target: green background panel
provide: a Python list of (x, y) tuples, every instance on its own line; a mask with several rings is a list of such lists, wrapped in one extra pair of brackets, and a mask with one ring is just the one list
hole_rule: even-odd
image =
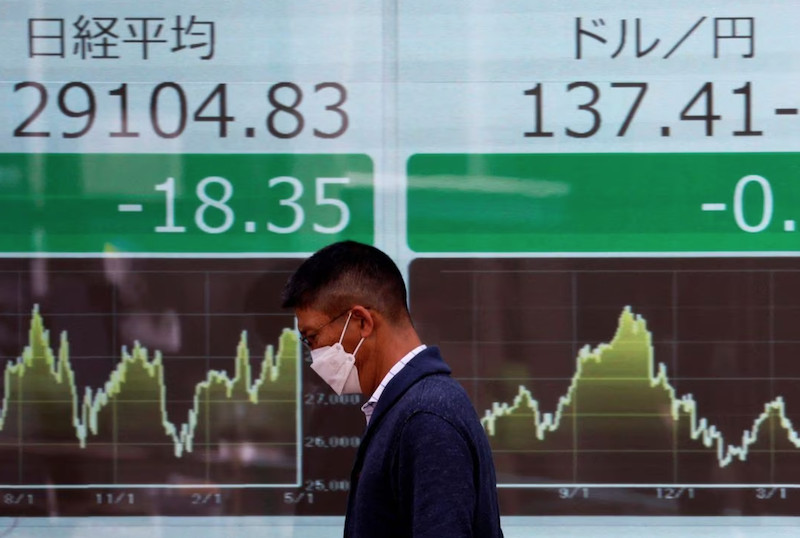
[[(416, 154), (408, 162), (408, 239), (411, 249), (418, 252), (545, 252), (800, 251), (800, 224), (795, 224), (796, 231), (786, 231), (788, 221), (800, 220), (800, 153), (696, 153), (676, 154)], [(761, 232), (744, 232), (734, 217), (734, 194), (737, 182), (748, 175), (760, 175), (769, 182), (774, 206), (769, 225)], [(765, 193), (757, 183), (752, 182), (742, 191), (743, 222), (754, 227), (762, 220)], [(726, 211), (702, 211), (703, 203), (726, 203)]]
[[(374, 239), (373, 164), (367, 155), (147, 154), (0, 154), (0, 212), (3, 216), (0, 250), (6, 252), (101, 252), (110, 247), (125, 252), (236, 252), (257, 253), (314, 251), (334, 241), (347, 238), (372, 243)], [(196, 186), (210, 175), (224, 178), (231, 182), (233, 193), (227, 204), (233, 211), (234, 222), (225, 232), (208, 234), (196, 225), (196, 213), (203, 202), (197, 197)], [(343, 201), (350, 210), (350, 223), (338, 234), (315, 232), (314, 224), (333, 228), (340, 220), (340, 210), (332, 205), (316, 205), (316, 178), (348, 177), (349, 185), (327, 185), (323, 196)], [(269, 180), (281, 176), (295, 177), (303, 184), (303, 194), (296, 201), (305, 214), (303, 225), (296, 232), (285, 234), (268, 232), (267, 221), (282, 227), (290, 226), (295, 217), (294, 209), (280, 202), (293, 196), (293, 186), (285, 184), (268, 187)], [(166, 194), (155, 190), (156, 185), (164, 183), (170, 176), (175, 180), (175, 224), (186, 228), (185, 233), (155, 233), (155, 227), (166, 225)], [(222, 210), (208, 207), (203, 215), (208, 226), (219, 226), (226, 220)], [(223, 186), (211, 183), (205, 192), (217, 201), (223, 196)], [(142, 212), (128, 213), (118, 211), (119, 204), (142, 204)], [(247, 222), (255, 222), (255, 232), (246, 232)]]

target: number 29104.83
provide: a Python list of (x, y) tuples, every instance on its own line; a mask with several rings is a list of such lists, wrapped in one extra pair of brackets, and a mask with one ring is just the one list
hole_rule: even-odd
[[(319, 104), (303, 105), (304, 89), (292, 82), (281, 82), (271, 85), (266, 93), (267, 112), (263, 120), (269, 135), (279, 139), (295, 138), (308, 130), (306, 114), (310, 113), (325, 122), (326, 130), (310, 125), (313, 137), (327, 139), (340, 138), (349, 129), (349, 117), (345, 107), (348, 96), (347, 87), (335, 82), (322, 82), (313, 86), (313, 94), (319, 94)], [(134, 97), (129, 98), (128, 84), (124, 83), (107, 93), (110, 98), (104, 98), (99, 105), (95, 90), (85, 82), (70, 82), (60, 87), (57, 93), (57, 113), (76, 121), (76, 130), (62, 132), (60, 137), (69, 139), (80, 138), (91, 132), (101, 108), (117, 114), (119, 129), (106, 133), (111, 138), (138, 138), (142, 134), (129, 120), (129, 103), (142, 101)], [(189, 123), (190, 102), (183, 87), (176, 82), (164, 82), (155, 86), (150, 93), (148, 103), (150, 126), (154, 134), (163, 139), (179, 138), (185, 132)], [(213, 123), (217, 125), (217, 136), (224, 139), (231, 134), (230, 125), (238, 119), (229, 113), (228, 84), (220, 83), (197, 105), (190, 119), (197, 123)], [(14, 85), (14, 93), (36, 92), (37, 104), (13, 130), (13, 136), (20, 138), (47, 138), (53, 135), (37, 126), (42, 115), (50, 113), (48, 105), (50, 94), (44, 83), (25, 81)], [(254, 138), (257, 131), (253, 126), (239, 131), (245, 137)], [(324, 115), (333, 115), (323, 120)]]

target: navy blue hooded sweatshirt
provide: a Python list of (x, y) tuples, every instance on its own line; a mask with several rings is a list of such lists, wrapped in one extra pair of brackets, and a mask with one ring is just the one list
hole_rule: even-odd
[(442, 359), (437, 347), (429, 347), (418, 354), (388, 383), (378, 402), (362, 440), (351, 476), (351, 484), (344, 533), (345, 538), (501, 538), (495, 471), (488, 440), (467, 394), (458, 382), (450, 377), (451, 370)]

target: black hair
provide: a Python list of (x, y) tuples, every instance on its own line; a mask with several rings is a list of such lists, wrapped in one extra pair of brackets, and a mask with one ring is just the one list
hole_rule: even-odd
[(353, 241), (341, 241), (323, 248), (304, 261), (287, 282), (282, 295), (282, 307), (295, 309), (312, 308), (333, 316), (338, 315), (355, 305), (369, 307), (378, 311), (392, 323), (399, 323), (410, 320), (407, 304), (406, 287), (399, 269), (390, 257), (377, 248)]

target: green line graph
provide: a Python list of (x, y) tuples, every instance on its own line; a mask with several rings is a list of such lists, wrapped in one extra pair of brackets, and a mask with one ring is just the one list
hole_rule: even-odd
[(624, 443), (624, 437), (649, 436), (657, 442), (658, 438), (672, 437), (667, 447), (688, 439), (714, 451), (720, 468), (730, 466), (736, 461), (746, 461), (752, 448), (763, 443), (771, 450), (800, 449), (800, 437), (787, 416), (783, 396), (778, 396), (764, 404), (763, 411), (753, 420), (752, 427), (730, 442), (717, 427), (701, 416), (701, 410), (692, 394), (679, 395), (670, 383), (665, 364), (655, 362), (651, 334), (644, 319), (626, 307), (620, 317), (617, 331), (612, 340), (593, 349), (589, 346), (582, 347), (577, 358), (575, 373), (565, 395), (559, 399), (555, 412), (544, 412), (531, 391), (522, 385), (511, 403), (496, 402), (486, 410), (481, 422), (495, 447), (501, 449), (517, 449), (543, 447), (563, 429), (607, 429), (614, 429)]
[[(295, 331), (286, 327), (279, 336), (277, 348), (268, 344), (260, 362), (260, 370), (256, 371), (251, 367), (246, 330), (242, 332), (235, 353), (234, 376), (219, 370), (207, 371), (205, 378), (196, 381), (190, 408), (185, 417), (169, 416), (167, 410), (167, 387), (164, 380), (165, 359), (159, 351), (151, 353), (137, 341), (130, 352), (123, 346), (120, 359), (103, 386), (79, 392), (74, 365), (71, 361), (69, 335), (62, 331), (56, 351), (51, 346), (49, 333), (37, 306), (33, 312), (28, 333), (29, 342), (20, 357), (6, 366), (4, 374), (4, 390), (0, 415), (0, 441), (5, 445), (17, 443), (22, 450), (29, 444), (63, 446), (66, 439), (73, 438), (74, 446), (88, 452), (94, 446), (169, 445), (176, 461), (190, 457), (197, 447), (222, 440), (233, 425), (246, 434), (269, 426), (269, 444), (255, 433), (249, 441), (283, 447), (297, 444), (298, 419), (297, 415), (299, 342)], [(27, 425), (33, 416), (39, 418), (37, 432)]]

